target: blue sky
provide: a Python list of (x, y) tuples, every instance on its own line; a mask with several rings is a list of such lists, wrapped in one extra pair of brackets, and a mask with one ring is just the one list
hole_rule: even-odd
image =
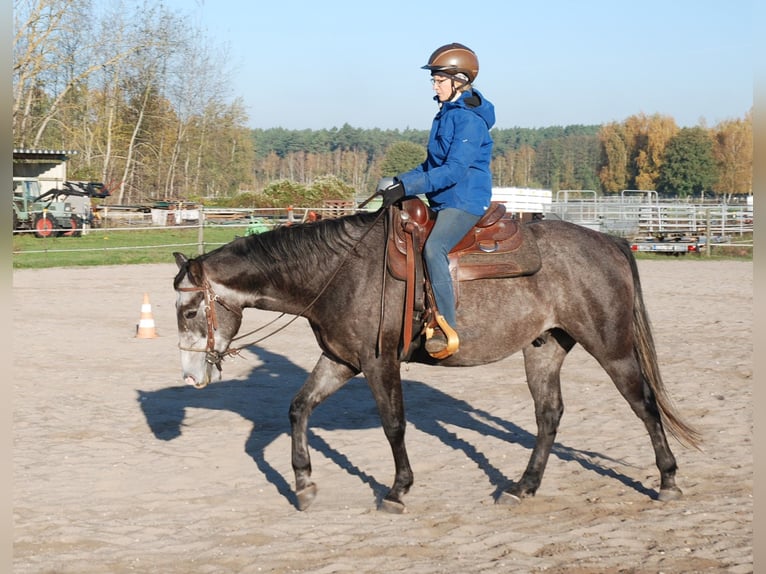
[(215, 44), (228, 50), (233, 82), (231, 96), (243, 98), (252, 128), (318, 129), (349, 126), (367, 129), (428, 129), (436, 109), (427, 71), (420, 69), (435, 48), (449, 42), (463, 42), (478, 53), (481, 70), (475, 86), (496, 105), (497, 127), (541, 127), (620, 122), (637, 113), (671, 115), (679, 126), (714, 125), (723, 120), (743, 117), (753, 104), (754, 43), (754, 4), (743, 0), (646, 0), (637, 3), (618, 0), (540, 1), (488, 0), (384, 0), (370, 3), (359, 0), (165, 0), (166, 7), (186, 15)]

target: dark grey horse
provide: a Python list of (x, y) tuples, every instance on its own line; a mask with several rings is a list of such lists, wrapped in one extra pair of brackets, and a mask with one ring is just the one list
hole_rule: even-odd
[[(385, 218), (375, 214), (364, 213), (279, 229), (239, 239), (191, 260), (176, 252), (179, 271), (174, 280), (183, 380), (200, 388), (208, 384), (226, 355), (237, 350), (229, 348), (240, 327), (243, 308), (257, 308), (306, 317), (323, 353), (291, 404), (292, 462), (298, 507), (305, 510), (316, 496), (307, 442), (308, 421), (313, 409), (357, 374), (363, 373), (374, 396), (395, 463), (395, 480), (380, 506), (386, 511), (403, 512), (403, 497), (414, 482), (405, 444), (405, 417), (400, 374), (400, 352), (405, 284), (385, 275)], [(539, 273), (524, 277), (460, 282), (457, 320), (461, 343), (457, 353), (437, 363), (448, 367), (486, 364), (523, 351), (527, 380), (535, 406), (538, 437), (522, 479), (508, 486), (496, 500), (500, 503), (516, 503), (538, 490), (563, 411), (559, 371), (568, 352), (578, 343), (599, 362), (649, 432), (661, 478), (659, 500), (670, 500), (682, 495), (675, 482), (676, 461), (668, 445), (665, 429), (684, 443), (697, 447), (700, 436), (677, 415), (661, 379), (635, 261), (627, 242), (571, 223), (544, 220), (528, 224), (528, 230), (537, 242), (543, 262)], [(429, 363), (437, 362), (419, 349), (408, 360)]]

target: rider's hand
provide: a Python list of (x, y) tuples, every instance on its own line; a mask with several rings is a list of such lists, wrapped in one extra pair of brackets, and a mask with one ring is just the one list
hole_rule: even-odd
[(382, 195), (382, 191), (396, 182), (396, 179), (393, 177), (383, 177), (379, 179), (376, 188), (376, 195)]
[(396, 182), (381, 190), (380, 190), (383, 200), (382, 204), (385, 209), (400, 200), (405, 196), (405, 190), (403, 184), (397, 180)]

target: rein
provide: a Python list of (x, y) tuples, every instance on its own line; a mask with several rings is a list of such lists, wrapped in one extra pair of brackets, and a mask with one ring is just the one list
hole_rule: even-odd
[[(251, 342), (237, 347), (233, 347), (221, 352), (215, 350), (214, 334), (218, 327), (218, 321), (216, 312), (215, 303), (219, 304), (227, 310), (242, 317), (241, 309), (233, 308), (216, 295), (203, 272), (203, 282), (202, 286), (178, 287), (177, 290), (181, 292), (205, 292), (205, 311), (207, 323), (207, 340), (205, 349), (192, 348), (179, 346), (180, 350), (195, 352), (204, 352), (206, 356), (206, 362), (216, 367), (218, 371), (222, 371), (221, 362), (228, 355), (239, 355), (241, 350), (259, 343), (283, 330), (308, 311), (319, 299), (329, 287), (350, 255), (370, 232), (386, 210), (381, 210), (370, 226), (356, 242), (351, 249), (347, 250), (344, 256), (323, 287), (311, 301), (297, 314), (282, 326)], [(233, 338), (232, 342), (249, 336), (268, 327), (287, 314), (282, 312), (279, 316), (262, 326), (242, 335)]]

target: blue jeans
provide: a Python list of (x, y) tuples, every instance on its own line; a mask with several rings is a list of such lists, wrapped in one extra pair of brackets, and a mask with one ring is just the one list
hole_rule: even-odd
[(437, 212), (436, 221), (424, 247), (424, 257), (438, 311), (442, 315), (449, 325), (455, 328), (456, 324), (456, 316), (454, 290), (449, 268), (448, 254), (451, 249), (469, 232), (478, 221), (480, 217), (456, 208), (445, 208)]

